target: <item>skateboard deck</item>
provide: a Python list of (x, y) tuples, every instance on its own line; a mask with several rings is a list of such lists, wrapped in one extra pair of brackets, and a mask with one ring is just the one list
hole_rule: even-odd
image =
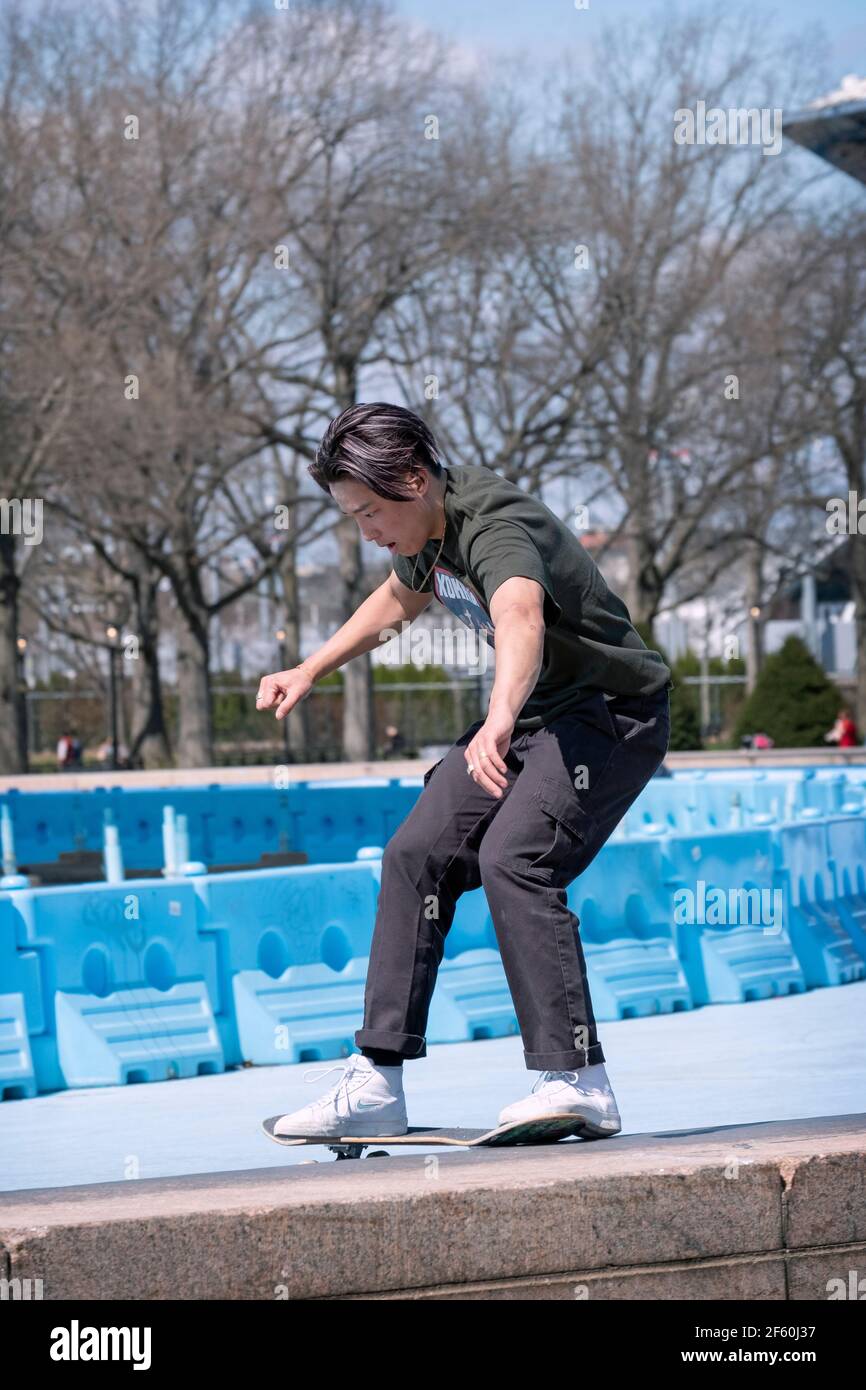
[(575, 1134), (584, 1126), (584, 1120), (578, 1114), (562, 1112), (529, 1121), (515, 1121), (487, 1130), (470, 1128), (422, 1127), (410, 1126), (405, 1134), (364, 1136), (360, 1135), (310, 1135), (296, 1136), (275, 1134), (274, 1129), (281, 1116), (272, 1116), (262, 1122), (263, 1131), (275, 1142), (285, 1146), (324, 1145), (342, 1157), (360, 1157), (365, 1148), (382, 1144), (406, 1146), (417, 1145), (438, 1145), (460, 1147), (499, 1147), (553, 1143)]

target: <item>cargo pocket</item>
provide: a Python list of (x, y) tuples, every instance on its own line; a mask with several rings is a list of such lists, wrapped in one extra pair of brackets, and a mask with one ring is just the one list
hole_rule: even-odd
[(581, 806), (577, 792), (569, 786), (549, 777), (543, 777), (532, 797), (548, 819), (549, 832), (548, 844), (541, 854), (532, 861), (529, 867), (549, 881), (570, 882), (578, 871), (578, 866), (586, 851), (586, 846), (592, 839), (597, 825), (596, 818)]

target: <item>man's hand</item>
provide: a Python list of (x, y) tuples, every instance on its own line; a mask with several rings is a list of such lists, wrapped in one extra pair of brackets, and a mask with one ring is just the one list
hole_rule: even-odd
[(488, 713), (486, 721), (467, 747), (464, 754), (467, 763), (472, 769), (470, 775), (477, 784), (499, 799), (503, 794), (502, 788), (507, 785), (506, 768), (503, 755), (508, 750), (515, 722), (505, 714)]
[(256, 710), (267, 710), (277, 706), (275, 716), (280, 721), (302, 699), (310, 692), (314, 683), (308, 674), (300, 666), (262, 677), (256, 700)]

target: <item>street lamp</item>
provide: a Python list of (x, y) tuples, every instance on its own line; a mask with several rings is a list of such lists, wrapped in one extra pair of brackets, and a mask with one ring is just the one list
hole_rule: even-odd
[(116, 627), (110, 625), (105, 629), (109, 644), (109, 679), (110, 701), (110, 722), (112, 753), (112, 770), (118, 770), (119, 763), (118, 748), (117, 689), (117, 669), (116, 665), (118, 648), (114, 644), (119, 632)]
[(747, 677), (746, 690), (749, 695), (754, 687), (758, 675), (761, 662), (760, 621), (762, 610), (759, 605), (752, 605), (749, 609), (749, 622), (747, 628), (747, 656), (746, 665)]
[(29, 746), (28, 723), (27, 693), (25, 669), (25, 654), (27, 646), (27, 639), (20, 635), (16, 641), (18, 656), (17, 682), (19, 693), (19, 713), (21, 737), (21, 745), (26, 758)]

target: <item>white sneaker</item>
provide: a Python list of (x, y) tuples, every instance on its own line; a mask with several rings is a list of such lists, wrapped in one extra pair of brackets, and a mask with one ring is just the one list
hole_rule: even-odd
[[(378, 1066), (362, 1054), (352, 1054), (345, 1065), (341, 1078), (327, 1093), (304, 1107), (281, 1117), (274, 1127), (274, 1135), (290, 1136), (321, 1135), (331, 1137), (358, 1135), (375, 1137), (406, 1134), (408, 1128), (401, 1066)], [(305, 1074), (305, 1082), (312, 1081), (338, 1068), (340, 1064)]]
[(499, 1113), (498, 1124), (504, 1124), (513, 1121), (542, 1118), (552, 1113), (574, 1113), (576, 1119), (575, 1134), (584, 1138), (597, 1138), (611, 1136), (621, 1130), (621, 1118), (606, 1074), (604, 1063), (568, 1071), (544, 1071), (535, 1083), (529, 1096), (506, 1107)]

